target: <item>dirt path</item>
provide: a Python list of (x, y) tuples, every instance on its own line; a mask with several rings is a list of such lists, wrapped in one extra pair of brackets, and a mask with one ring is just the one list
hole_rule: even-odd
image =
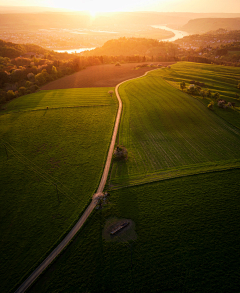
[[(22, 293), (26, 291), (30, 286), (40, 275), (51, 263), (61, 252), (69, 243), (83, 225), (97, 204), (97, 198), (103, 191), (108, 175), (111, 163), (112, 157), (117, 135), (121, 116), (122, 108), (122, 102), (118, 90), (119, 86), (127, 80), (126, 80), (116, 85), (115, 91), (119, 104), (118, 110), (116, 118), (110, 146), (109, 149), (108, 154), (103, 173), (97, 192), (94, 194), (91, 202), (81, 217), (72, 229), (56, 248), (49, 255), (34, 271), (22, 284), (14, 293)], [(146, 71), (143, 76), (147, 74)]]

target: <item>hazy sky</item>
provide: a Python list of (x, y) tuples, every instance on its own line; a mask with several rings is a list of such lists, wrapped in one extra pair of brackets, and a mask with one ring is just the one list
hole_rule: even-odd
[(40, 6), (60, 8), (65, 8), (73, 10), (86, 11), (96, 12), (111, 11), (147, 11), (180, 12), (215, 12), (219, 13), (223, 12), (234, 13), (240, 13), (240, 0), (123, 0), (119, 1), (109, 0), (7, 0), (0, 0), (0, 6)]

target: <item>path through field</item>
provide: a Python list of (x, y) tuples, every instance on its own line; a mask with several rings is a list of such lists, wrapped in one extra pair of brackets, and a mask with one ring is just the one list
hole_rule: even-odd
[[(117, 86), (121, 82), (141, 76), (149, 71), (150, 67), (148, 66), (136, 68), (140, 63), (129, 63), (127, 64), (123, 64), (120, 66), (115, 66), (115, 64), (107, 64), (87, 67), (87, 68), (68, 76), (59, 79), (51, 82), (43, 86), (40, 90), (50, 90), (61, 89), (78, 88), (101, 87), (113, 87)], [(170, 65), (177, 62), (161, 62), (161, 64), (165, 66)], [(156, 65), (159, 63), (154, 63), (152, 64)]]
[[(63, 250), (69, 243), (83, 225), (97, 204), (97, 198), (103, 191), (108, 175), (110, 167), (112, 156), (117, 135), (119, 126), (122, 109), (122, 102), (118, 90), (119, 87), (123, 82), (116, 86), (115, 90), (119, 105), (114, 128), (110, 145), (107, 158), (104, 169), (102, 177), (97, 191), (93, 196), (92, 201), (76, 224), (67, 235), (61, 242), (50, 254), (34, 271), (22, 284), (16, 291), (15, 293), (21, 293), (26, 291), (29, 287), (40, 275), (51, 263)], [(148, 74), (146, 72), (144, 75)]]
[(167, 68), (150, 72), (147, 76), (124, 83), (119, 89), (124, 109), (119, 130), (119, 143), (128, 149), (128, 158), (127, 162), (113, 162), (108, 188), (113, 189), (171, 178), (207, 172), (214, 170), (222, 170), (239, 167), (240, 163), (239, 149), (240, 141), (240, 132), (214, 113), (208, 110), (204, 104), (183, 92), (173, 87), (161, 78), (161, 73), (170, 74), (174, 69), (175, 64), (169, 69)]

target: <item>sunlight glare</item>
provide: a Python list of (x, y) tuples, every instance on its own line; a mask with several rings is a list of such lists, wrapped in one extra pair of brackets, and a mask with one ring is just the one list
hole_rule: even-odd
[[(80, 11), (88, 11), (92, 17), (96, 17), (96, 13), (109, 12), (115, 12), (133, 10), (143, 3), (147, 1), (143, 0), (131, 0), (133, 1), (126, 0), (122, 0), (120, 5), (119, 6), (119, 2), (117, 2), (106, 0), (98, 1), (100, 0), (87, 0), (89, 1), (78, 0), (80, 1), (72, 0), (65, 1), (61, 0), (49, 0), (49, 2), (50, 6), (58, 8), (65, 8), (69, 10)], [(167, 0), (163, 0), (161, 1), (165, 1)]]
[(92, 18), (95, 18), (97, 13), (99, 12), (95, 10), (89, 10), (89, 13)]

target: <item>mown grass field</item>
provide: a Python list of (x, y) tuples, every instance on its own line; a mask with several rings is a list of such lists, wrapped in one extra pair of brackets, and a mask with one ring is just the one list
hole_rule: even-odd
[(8, 292), (30, 273), (37, 264), (52, 248), (79, 217), (89, 202), (98, 185), (104, 165), (113, 128), (117, 109), (116, 97), (109, 97), (108, 91), (113, 88), (82, 89), (51, 91), (43, 91), (17, 99), (8, 104), (0, 117), (0, 162), (1, 184), (0, 200), (1, 208), (0, 218), (1, 224), (0, 260), (1, 292)]
[(115, 100), (109, 98), (107, 94), (109, 90), (113, 90), (113, 88), (86, 88), (78, 89), (72, 88), (74, 89), (65, 89), (41, 91), (38, 92), (33, 95), (28, 95), (20, 97), (12, 101), (3, 108), (5, 108), (4, 112), (19, 111), (34, 110), (50, 108), (52, 109), (55, 108), (59, 109), (59, 108), (87, 106), (91, 106), (110, 105), (115, 103)]
[[(220, 94), (220, 98), (224, 99), (228, 102), (235, 102), (236, 104), (235, 109), (222, 110), (217, 107), (217, 103), (215, 100), (214, 112), (219, 116), (240, 129), (240, 99), (236, 99), (236, 93), (240, 98), (240, 91), (237, 87), (238, 82), (240, 79), (240, 75), (239, 68), (235, 67), (231, 67), (187, 62), (179, 62), (171, 66), (171, 69), (164, 69), (158, 72), (160, 76), (166, 80), (169, 83), (179, 89), (180, 89), (180, 82), (184, 81), (187, 87), (193, 79), (194, 80), (205, 83), (205, 85), (202, 89), (206, 90), (209, 89), (213, 93), (217, 92)], [(196, 96), (202, 103), (206, 105), (209, 103), (209, 99), (205, 98), (205, 99)]]
[[(29, 292), (92, 292), (190, 292), (212, 292), (217, 293), (238, 292), (240, 287), (239, 246), (240, 241), (239, 230), (240, 212), (239, 189), (239, 169), (224, 171), (172, 179), (138, 186), (111, 191), (110, 203), (101, 210), (95, 211), (71, 245), (42, 276)], [(108, 242), (102, 237), (103, 228), (107, 220), (113, 217), (125, 218), (133, 220), (136, 226), (137, 240), (128, 243)]]
[[(175, 72), (175, 68), (182, 65), (174, 64), (171, 69), (162, 69), (148, 73), (145, 77), (129, 81), (120, 86), (120, 94), (123, 101), (123, 111), (119, 133), (119, 143), (127, 148), (128, 152), (128, 160), (125, 162), (113, 162), (109, 183), (109, 188), (115, 188), (169, 178), (184, 175), (189, 175), (215, 170), (234, 168), (240, 165), (240, 155), (239, 151), (240, 145), (240, 131), (208, 109), (205, 105), (198, 100), (175, 88), (160, 77), (166, 77), (169, 72)], [(198, 70), (201, 72), (197, 65)]]

